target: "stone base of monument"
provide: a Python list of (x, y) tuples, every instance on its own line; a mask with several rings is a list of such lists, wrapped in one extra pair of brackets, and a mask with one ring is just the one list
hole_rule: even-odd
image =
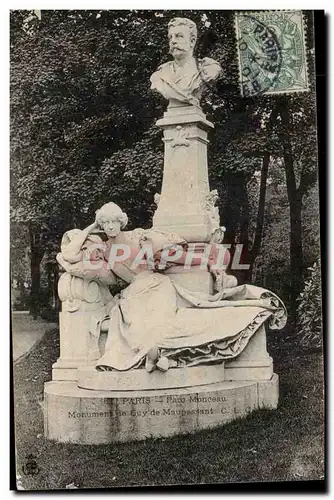
[(77, 369), (77, 386), (83, 389), (114, 391), (152, 390), (163, 389), (171, 389), (204, 385), (208, 385), (214, 383), (224, 381), (224, 362), (216, 365), (200, 366), (185, 368), (172, 368), (165, 372), (162, 372), (157, 369), (150, 373), (143, 369), (123, 371), (97, 371), (94, 366)]
[(257, 409), (276, 409), (278, 402), (278, 376), (274, 373), (270, 380), (238, 381), (226, 381), (188, 387), (150, 390), (133, 390), (119, 391), (82, 389), (73, 381), (52, 381), (45, 384), (44, 405), (45, 433), (46, 438), (60, 442), (84, 444), (98, 444), (141, 440), (152, 437), (165, 437), (190, 433), (209, 428), (220, 426), (240, 417), (244, 417), (249, 413)]

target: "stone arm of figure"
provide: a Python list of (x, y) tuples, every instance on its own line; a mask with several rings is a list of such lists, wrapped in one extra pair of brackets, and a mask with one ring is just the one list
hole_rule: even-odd
[[(225, 270), (229, 264), (230, 260), (230, 254), (228, 250), (223, 251), (223, 246), (216, 244), (211, 244), (209, 256), (207, 257), (208, 261), (208, 269), (214, 274), (219, 271)], [(182, 265), (186, 263), (187, 256), (188, 254), (188, 250), (184, 248), (181, 255), (176, 259), (172, 259), (172, 264), (178, 265)], [(197, 266), (201, 265), (204, 258), (202, 255), (198, 256), (194, 254), (191, 260), (191, 266)], [(161, 250), (154, 255), (156, 259), (161, 259)], [(176, 254), (176, 250), (169, 250), (169, 255), (172, 256)]]
[(72, 275), (81, 278), (89, 278), (102, 284), (110, 286), (116, 283), (117, 279), (115, 275), (112, 270), (108, 268), (108, 263), (100, 258), (91, 258), (91, 265), (88, 269), (83, 260), (77, 262), (71, 263), (64, 259), (63, 255), (64, 254), (60, 253), (55, 257), (63, 269)]
[(104, 285), (111, 285), (116, 283), (116, 277), (110, 268), (105, 257), (105, 244), (99, 236), (90, 234), (99, 227), (95, 222), (83, 230), (76, 229), (69, 231), (64, 235), (61, 247), (61, 252), (56, 257), (58, 262), (64, 270), (72, 275), (81, 278), (86, 278), (94, 280)]
[(120, 299), (121, 294), (116, 294), (110, 302), (108, 306), (108, 309), (107, 314), (103, 320), (101, 321), (100, 330), (101, 333), (108, 333), (110, 321), (110, 315), (111, 311), (115, 305), (117, 305)]
[(237, 277), (227, 274), (226, 270), (230, 262), (231, 258), (229, 250), (222, 245), (217, 243), (211, 244), (211, 249), (208, 261), (208, 268), (211, 273), (215, 279), (215, 284), (214, 288), (219, 292), (227, 288), (232, 288), (238, 285)]
[[(174, 250), (170, 250), (169, 252), (169, 256), (173, 257), (173, 260), (171, 262), (172, 265), (183, 265), (188, 261), (186, 261), (188, 253), (188, 249), (183, 249), (181, 255), (176, 259), (175, 260), (173, 256), (175, 255), (176, 251)], [(202, 261), (202, 257), (197, 257), (194, 255), (192, 255), (191, 264), (189, 265), (193, 266), (197, 266), (201, 265)], [(160, 252), (156, 253), (156, 258), (160, 258)]]
[(83, 230), (77, 233), (73, 238), (66, 246), (66, 248), (62, 249), (62, 256), (65, 261), (72, 264), (79, 262), (82, 258), (82, 248), (86, 240), (90, 233), (91, 233), (98, 228), (96, 221), (90, 225)]
[[(212, 243), (210, 247), (210, 251), (207, 262), (208, 270), (211, 272), (215, 279), (215, 288), (218, 292), (225, 288), (231, 288), (238, 285), (236, 277), (227, 274), (226, 270), (230, 262), (230, 252), (223, 245), (216, 243)], [(182, 265), (186, 263), (187, 254), (187, 250), (184, 249), (178, 259), (172, 262), (173, 265)], [(193, 256), (191, 260), (191, 266), (200, 266), (204, 257), (200, 256), (200, 257)]]
[(227, 248), (226, 248), (221, 244), (217, 243), (213, 243), (211, 246), (210, 253), (208, 259), (208, 268), (213, 275), (216, 275), (225, 272), (230, 262), (230, 253)]

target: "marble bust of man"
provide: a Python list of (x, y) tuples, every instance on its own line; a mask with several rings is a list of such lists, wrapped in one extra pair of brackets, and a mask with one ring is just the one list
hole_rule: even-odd
[(173, 56), (173, 60), (163, 64), (151, 75), (151, 89), (158, 92), (169, 101), (170, 106), (184, 104), (199, 106), (199, 102), (205, 83), (216, 79), (219, 75), (221, 71), (221, 65), (216, 61), (207, 57), (196, 60), (193, 53), (197, 38), (197, 28), (195, 23), (189, 19), (185, 18), (173, 18), (168, 25), (169, 52)]

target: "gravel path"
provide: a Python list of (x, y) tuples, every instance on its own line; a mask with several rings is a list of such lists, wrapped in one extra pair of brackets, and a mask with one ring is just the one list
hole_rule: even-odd
[(14, 362), (21, 358), (31, 350), (34, 345), (41, 340), (46, 333), (52, 329), (58, 326), (57, 324), (48, 322), (39, 318), (35, 320), (30, 316), (28, 312), (14, 311), (12, 313), (12, 329), (13, 351), (13, 358)]

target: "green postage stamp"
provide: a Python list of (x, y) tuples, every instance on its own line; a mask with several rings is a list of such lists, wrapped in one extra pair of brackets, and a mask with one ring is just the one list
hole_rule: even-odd
[(237, 39), (241, 90), (244, 97), (253, 95), (285, 93), (308, 90), (308, 76), (305, 43), (305, 31), (302, 11), (260, 11), (256, 12), (236, 12), (236, 31)]

